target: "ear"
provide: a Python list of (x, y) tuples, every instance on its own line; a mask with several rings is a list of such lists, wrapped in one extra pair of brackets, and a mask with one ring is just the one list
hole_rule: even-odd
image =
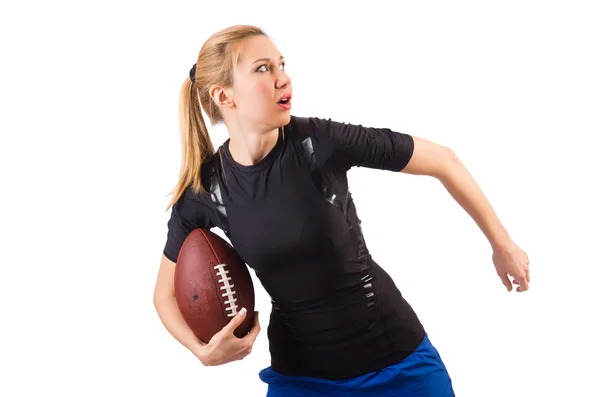
[(212, 86), (210, 89), (210, 95), (213, 100), (218, 107), (233, 107), (235, 104), (233, 100), (232, 95), (231, 89), (220, 87), (222, 86)]

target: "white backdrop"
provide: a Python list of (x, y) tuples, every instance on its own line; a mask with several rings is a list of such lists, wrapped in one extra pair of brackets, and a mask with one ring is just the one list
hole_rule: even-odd
[[(177, 111), (179, 89), (207, 36), (231, 24), (245, 23), (263, 26), (285, 56), (294, 91), (293, 114), (395, 129), (452, 147), (475, 177), (511, 235), (530, 256), (532, 281), (528, 293), (507, 293), (494, 271), (489, 244), (475, 224), (436, 179), (367, 169), (351, 170), (350, 183), (372, 256), (392, 277), (420, 317), (450, 371), (457, 396), (598, 396), (599, 336), (596, 279), (598, 273), (599, 209), (597, 144), (600, 131), (600, 14), (592, 1), (521, 1), (359, 2), (208, 2), (190, 1), (7, 2), (0, 6), (1, 61), (0, 65), (2, 208), (2, 272), (0, 278), (0, 396), (31, 396), (53, 394), (64, 396), (262, 396), (266, 390), (257, 373), (270, 364), (266, 332), (270, 302), (257, 280), (257, 306), (263, 328), (252, 354), (243, 361), (208, 369), (166, 332), (153, 308), (152, 293), (166, 234), (168, 193), (176, 181), (180, 159)], [(227, 138), (225, 129), (210, 129), (216, 146)]]

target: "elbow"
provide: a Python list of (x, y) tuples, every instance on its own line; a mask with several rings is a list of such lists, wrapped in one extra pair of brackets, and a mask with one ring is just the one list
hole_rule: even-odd
[(449, 159), (453, 161), (459, 158), (453, 149), (449, 147), (444, 146), (442, 147), (446, 155)]
[(443, 147), (443, 152), (444, 162), (448, 168), (449, 167), (461, 161), (460, 160), (454, 150), (448, 147)]
[(452, 174), (457, 165), (462, 164), (458, 156), (455, 151), (448, 147), (442, 147), (440, 165), (436, 171), (434, 176), (438, 179), (442, 180), (448, 176)]
[(174, 291), (168, 291), (162, 290), (159, 288), (157, 288), (154, 293), (153, 296), (153, 304), (157, 311), (164, 306), (165, 302), (169, 302), (172, 300), (176, 300), (175, 294)]
[(153, 296), (153, 303), (154, 307), (158, 310), (162, 302), (164, 302), (165, 298), (164, 293), (160, 293), (162, 292), (157, 288), (156, 287)]
[(153, 296), (153, 300), (154, 304), (164, 301), (165, 299), (168, 295), (165, 291), (161, 291), (159, 288), (155, 289)]
[(158, 311), (159, 307), (160, 300), (157, 294), (155, 293), (153, 296), (153, 304), (156, 310)]

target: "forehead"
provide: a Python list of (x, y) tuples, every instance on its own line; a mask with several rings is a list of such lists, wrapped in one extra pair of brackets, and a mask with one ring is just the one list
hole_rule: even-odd
[(280, 52), (270, 38), (261, 35), (247, 38), (241, 41), (238, 48), (239, 52), (238, 65), (249, 65), (261, 58), (268, 58), (276, 60), (281, 56)]

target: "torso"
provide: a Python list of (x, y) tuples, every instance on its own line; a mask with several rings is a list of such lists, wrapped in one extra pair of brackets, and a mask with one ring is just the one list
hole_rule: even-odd
[(424, 330), (418, 318), (388, 275), (371, 257), (363, 238), (358, 217), (349, 191), (345, 172), (329, 168), (316, 155), (310, 135), (296, 127), (296, 118), (280, 134), (276, 145), (264, 159), (252, 166), (241, 166), (233, 160), (225, 143), (207, 166), (212, 171), (206, 173), (206, 185), (211, 187), (214, 224), (223, 229), (242, 258), (254, 271), (274, 303), (268, 330), (273, 369), (284, 374), (314, 376), (335, 379), (349, 378), (393, 364), (410, 354), (424, 338)]

